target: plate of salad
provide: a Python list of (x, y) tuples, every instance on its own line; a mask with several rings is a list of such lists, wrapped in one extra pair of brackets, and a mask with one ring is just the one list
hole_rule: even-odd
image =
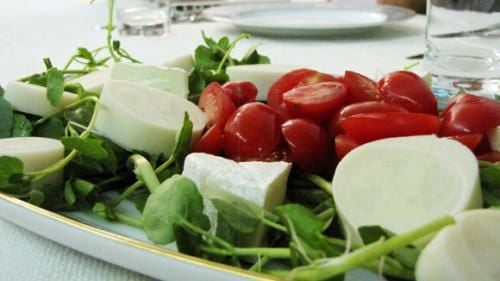
[[(118, 41), (108, 40), (107, 45), (93, 50), (80, 47), (64, 66), (54, 66), (49, 58), (43, 59), (47, 70), (9, 82), (0, 94), (0, 212), (3, 217), (52, 240), (95, 257), (162, 280), (185, 278), (207, 280), (261, 279), (266, 280), (376, 280), (381, 276), (391, 280), (495, 280), (499, 277), (496, 265), (500, 257), (495, 235), (500, 231), (500, 104), (494, 100), (465, 93), (455, 97), (439, 112), (436, 98), (423, 78), (409, 71), (398, 71), (386, 74), (378, 82), (352, 70), (337, 76), (302, 67), (270, 64), (270, 59), (252, 48), (241, 58), (232, 57), (231, 52), (237, 43), (249, 36), (214, 39), (202, 33), (204, 42), (192, 55), (176, 59), (161, 67), (142, 64), (124, 49)], [(110, 21), (107, 30), (111, 39), (113, 27)]]

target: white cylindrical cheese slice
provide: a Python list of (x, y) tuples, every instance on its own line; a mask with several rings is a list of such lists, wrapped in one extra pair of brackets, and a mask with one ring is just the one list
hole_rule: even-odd
[(47, 97), (47, 89), (41, 86), (29, 84), (24, 82), (12, 81), (7, 84), (5, 89), (4, 98), (12, 105), (15, 110), (33, 115), (46, 116), (58, 111), (77, 99), (77, 95), (69, 92), (64, 92), (62, 98), (61, 103), (55, 107), (51, 105)]
[(110, 68), (105, 68), (107, 69), (102, 69), (94, 71), (89, 73), (75, 78), (71, 78), (66, 81), (67, 84), (78, 83), (87, 91), (96, 93), (100, 93), (105, 82), (111, 79), (110, 76)]
[[(64, 158), (64, 146), (59, 140), (47, 138), (35, 137), (18, 137), (14, 138), (10, 138), (0, 139), (0, 156), (8, 156), (15, 157), (22, 161), (24, 165), (24, 169), (23, 172), (32, 172), (44, 169), (58, 161)], [(63, 180), (63, 173), (62, 170), (49, 175), (42, 180), (43, 183), (50, 183), (58, 186), (62, 186)]]
[(379, 225), (395, 233), (401, 233), (415, 228), (445, 215), (453, 215), (467, 209), (480, 208), (482, 204), (478, 166), (476, 159), (470, 150), (458, 142), (434, 136), (413, 136), (379, 140), (358, 147), (341, 160), (336, 169), (332, 182), (334, 198), (344, 229), (354, 242), (362, 243), (357, 230), (360, 226)]
[(456, 224), (447, 227), (438, 233), (426, 247), (422, 252), (418, 260), (416, 270), (416, 279), (420, 281), (493, 281), (500, 280), (500, 242), (498, 238), (500, 231), (500, 211), (492, 209), (483, 209), (464, 212), (456, 216)]
[(147, 86), (170, 92), (183, 97), (187, 97), (189, 93), (188, 74), (184, 69), (171, 67), (159, 67), (141, 64), (125, 63), (115, 63), (111, 68), (111, 74), (110, 72), (111, 79), (118, 80), (124, 80), (138, 83)]
[(226, 71), (231, 81), (249, 81), (253, 83), (257, 87), (258, 91), (257, 100), (267, 100), (267, 96), (270, 88), (274, 82), (284, 74), (293, 70), (301, 68), (300, 66), (285, 65), (269, 64), (258, 64), (256, 65), (243, 65), (231, 66), (227, 67)]
[(175, 57), (169, 60), (168, 60), (162, 64), (165, 67), (172, 67), (184, 69), (185, 71), (190, 72), (194, 67), (194, 62), (193, 55), (191, 54), (188, 54), (176, 57)]
[(190, 119), (193, 123), (193, 142), (200, 137), (206, 122), (204, 114), (196, 105), (177, 95), (171, 94), (167, 92), (126, 81), (112, 80), (104, 85), (100, 99), (101, 105), (97, 113), (96, 130), (113, 141), (127, 149), (143, 151), (156, 155), (163, 154), (169, 158), (175, 143), (176, 134), (182, 127), (185, 111), (189, 114)]

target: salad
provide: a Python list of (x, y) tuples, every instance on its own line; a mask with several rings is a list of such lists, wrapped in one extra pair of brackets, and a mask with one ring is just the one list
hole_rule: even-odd
[[(107, 45), (93, 50), (79, 48), (63, 67), (55, 67), (49, 59), (44, 59), (46, 71), (11, 81), (0, 93), (0, 191), (54, 211), (90, 211), (105, 218), (143, 229), (152, 242), (161, 245), (175, 242), (179, 252), (291, 280), (341, 280), (346, 272), (361, 266), (394, 280), (494, 280), (500, 278), (496, 265), (500, 259), (498, 242), (494, 238), (500, 227), (500, 102), (465, 93), (456, 96), (442, 111), (438, 111), (436, 98), (424, 79), (409, 71), (397, 71), (386, 75), (376, 82), (358, 72), (346, 71), (342, 77), (310, 69), (273, 65), (253, 47), (243, 58), (232, 58), (231, 53), (239, 41), (250, 37), (244, 34), (231, 41), (227, 36), (216, 40), (203, 34), (204, 44), (196, 48), (193, 56), (183, 57), (166, 67), (143, 65), (112, 38), (113, 24), (112, 13), (114, 2), (110, 1)], [(125, 200), (132, 200), (142, 216), (135, 217), (123, 212), (118, 206)], [(276, 261), (283, 265), (280, 270), (266, 264)]]

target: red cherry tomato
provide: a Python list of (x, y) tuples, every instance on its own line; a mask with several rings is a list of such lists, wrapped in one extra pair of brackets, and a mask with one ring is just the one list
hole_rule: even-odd
[(238, 108), (231, 116), (227, 122), (224, 131), (224, 150), (227, 156), (232, 159), (237, 161), (258, 160), (264, 159), (279, 146), (281, 135), (280, 129), (283, 122), (282, 116), (272, 108), (267, 105), (256, 102), (252, 102), (244, 105)]
[(326, 131), (321, 127), (312, 121), (305, 119), (292, 119), (284, 123), (281, 127), (281, 131), (291, 151), (293, 162), (297, 164), (303, 171), (317, 173), (324, 171), (328, 164), (330, 153), (330, 143)]
[(335, 114), (333, 116), (329, 123), (329, 133), (332, 138), (342, 133), (341, 122), (347, 117), (362, 113), (388, 112), (408, 112), (408, 110), (401, 106), (380, 101), (367, 101), (365, 102), (361, 102), (348, 105)]
[(423, 79), (416, 74), (408, 71), (396, 71), (386, 75), (379, 80), (377, 85), (382, 95), (384, 100), (390, 103), (394, 103), (402, 106), (406, 108), (411, 112), (425, 113), (437, 115), (438, 111), (437, 106), (437, 101), (432, 91)]
[(482, 97), (469, 94), (464, 94), (458, 96), (450, 102), (441, 115), (442, 119), (442, 125), (440, 133), (443, 136), (448, 136), (470, 134), (482, 134), (491, 129), (500, 125), (500, 103), (485, 97)]
[(352, 150), (360, 145), (361, 145), (361, 143), (350, 137), (346, 135), (340, 134), (342, 135), (337, 135), (335, 138), (335, 150), (338, 158), (341, 159)]
[(258, 89), (252, 82), (248, 81), (234, 81), (228, 82), (221, 87), (226, 90), (231, 98), (236, 107), (238, 107), (242, 105), (250, 102), (254, 102), (258, 93)]
[(322, 82), (315, 84), (297, 87), (290, 90), (283, 95), (283, 101), (290, 116), (294, 118), (305, 118), (320, 121), (325, 121), (331, 118), (332, 114), (342, 106), (346, 96), (346, 89), (341, 83), (333, 82)]
[(279, 146), (278, 148), (265, 157), (262, 161), (267, 162), (283, 161), (287, 162), (291, 162), (293, 161), (292, 154), (289, 148), (287, 147)]
[(314, 70), (308, 69), (298, 69), (289, 72), (280, 77), (277, 81), (273, 83), (269, 90), (267, 101), (268, 105), (285, 114), (287, 114), (286, 108), (283, 104), (283, 94), (288, 91), (298, 86), (303, 86), (317, 83), (322, 82), (338, 82), (339, 79), (331, 75), (319, 72)]
[(478, 157), (477, 155), (478, 160), (486, 161), (494, 163), (499, 162), (500, 162), (500, 152), (494, 151), (492, 152), (491, 152), (479, 155)]
[(382, 100), (382, 96), (374, 81), (367, 77), (359, 73), (351, 71), (345, 71), (343, 82), (347, 89), (348, 93), (346, 103), (350, 104), (351, 103)]
[(348, 117), (341, 123), (342, 128), (348, 136), (362, 143), (368, 142), (374, 140), (393, 137), (417, 135), (438, 134), (440, 122), (438, 117), (433, 115), (420, 113), (398, 112), (384, 112), (382, 113), (375, 113), (359, 114)]
[(235, 106), (228, 94), (224, 91), (220, 84), (216, 82), (211, 82), (205, 89), (202, 93), (199, 100), (198, 105), (205, 113), (207, 120), (207, 127), (210, 127), (216, 124), (222, 128), (223, 128), (226, 122), (229, 117), (235, 110)]
[(223, 133), (221, 129), (220, 129), (218, 125), (214, 125), (208, 129), (198, 142), (194, 148), (193, 152), (202, 152), (211, 154), (215, 155), (219, 155), (223, 151), (224, 141)]
[(461, 135), (451, 136), (447, 137), (447, 138), (455, 140), (461, 143), (466, 146), (472, 151), (474, 151), (481, 141), (484, 135), (480, 134), (472, 134), (470, 135)]

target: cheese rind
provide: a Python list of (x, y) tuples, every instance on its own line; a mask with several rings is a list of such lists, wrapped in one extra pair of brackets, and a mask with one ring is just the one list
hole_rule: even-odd
[[(291, 167), (291, 163), (281, 162), (261, 162), (257, 161), (243, 162), (238, 163), (228, 159), (203, 153), (191, 153), (186, 157), (184, 165), (183, 175), (189, 178), (195, 182), (204, 198), (204, 203), (205, 207), (204, 212), (209, 218), (211, 222), (211, 230), (215, 231), (217, 227), (217, 210), (210, 200), (211, 196), (211, 192), (215, 189), (237, 196), (269, 211), (282, 204), (285, 196), (288, 177)], [(265, 233), (265, 227), (261, 224), (255, 233), (240, 236), (240, 245), (249, 246), (258, 246), (263, 244)]]
[(371, 225), (379, 225), (395, 233), (401, 233), (412, 229), (445, 215), (454, 215), (467, 209), (480, 208), (482, 204), (478, 167), (476, 159), (469, 149), (458, 142), (433, 136), (412, 136), (379, 140), (358, 147), (341, 160), (335, 172), (332, 183), (335, 202), (345, 231), (357, 244), (362, 242), (357, 229), (362, 226)]
[[(0, 156), (8, 156), (15, 157), (22, 161), (24, 166), (23, 172), (32, 172), (44, 169), (58, 161), (64, 158), (64, 145), (59, 141), (54, 139), (37, 137), (16, 137), (14, 138), (8, 138), (0, 139)], [(63, 174), (62, 170), (45, 177), (41, 182), (52, 184), (57, 186), (61, 186), (63, 182)]]
[(498, 266), (500, 259), (500, 242), (498, 242), (498, 233), (500, 233), (500, 211), (492, 209), (482, 209), (478, 210), (466, 211), (456, 216), (456, 224), (447, 227), (439, 232), (424, 249), (418, 259), (416, 270), (416, 279), (420, 281), (466, 281), (470, 280), (481, 281), (489, 281), (500, 280), (500, 267)]
[(279, 78), (286, 73), (302, 67), (289, 65), (267, 64), (258, 64), (256, 65), (243, 65), (231, 66), (227, 67), (226, 71), (231, 81), (249, 81), (253, 83), (257, 87), (258, 91), (257, 100), (267, 100), (267, 96), (270, 88), (275, 81)]
[(56, 112), (73, 102), (77, 100), (77, 95), (69, 92), (64, 92), (60, 104), (57, 106), (52, 106), (47, 98), (47, 89), (44, 87), (17, 81), (10, 81), (5, 88), (4, 98), (12, 105), (15, 110), (26, 113), (39, 116), (46, 116)]
[(125, 81), (113, 80), (106, 83), (103, 88), (100, 99), (101, 104), (98, 111), (95, 128), (100, 133), (126, 149), (144, 151), (154, 155), (162, 154), (169, 158), (175, 143), (176, 134), (182, 127), (185, 111), (189, 114), (190, 119), (193, 123), (193, 143), (200, 137), (206, 122), (204, 114), (196, 105), (177, 95), (156, 89)]
[(111, 79), (118, 80), (124, 80), (134, 82), (146, 86), (166, 91), (183, 97), (187, 97), (189, 93), (188, 78), (188, 73), (184, 70), (180, 68), (166, 67), (159, 67), (147, 65), (127, 63), (115, 63), (111, 68), (111, 74), (110, 72)]

